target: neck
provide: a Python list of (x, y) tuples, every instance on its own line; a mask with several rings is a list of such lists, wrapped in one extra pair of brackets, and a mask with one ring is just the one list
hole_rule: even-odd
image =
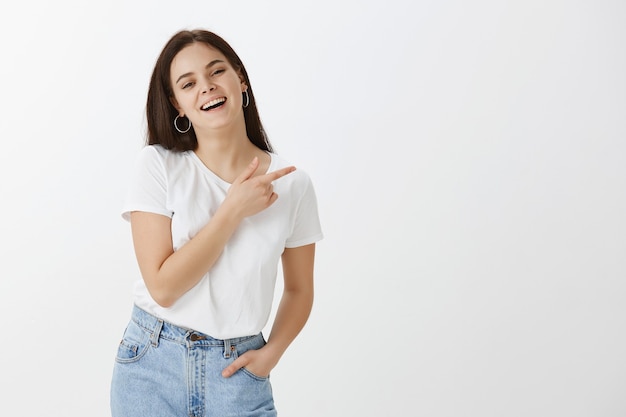
[(254, 145), (247, 136), (244, 123), (242, 126), (235, 128), (196, 132), (198, 143), (198, 148), (194, 151), (200, 159), (208, 168), (226, 181), (231, 182), (245, 169), (255, 156), (262, 157), (265, 153)]
[(210, 147), (218, 147), (235, 145), (243, 140), (248, 141), (245, 122), (242, 115), (240, 119), (236, 122), (213, 128), (207, 127), (196, 127), (195, 131), (199, 147), (209, 146)]

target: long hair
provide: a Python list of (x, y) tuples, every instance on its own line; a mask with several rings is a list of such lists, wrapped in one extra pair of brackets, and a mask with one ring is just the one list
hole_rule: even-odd
[(209, 31), (197, 29), (197, 30), (184, 30), (177, 33), (167, 42), (156, 62), (150, 81), (146, 106), (147, 128), (147, 145), (158, 144), (169, 150), (182, 151), (195, 150), (198, 145), (197, 138), (193, 128), (186, 133), (179, 133), (175, 128), (173, 122), (178, 112), (169, 100), (174, 95), (171, 84), (170, 75), (171, 64), (175, 56), (185, 47), (195, 42), (202, 42), (218, 50), (224, 55), (231, 65), (243, 78), (248, 88), (249, 103), (247, 107), (243, 108), (247, 136), (254, 145), (263, 150), (271, 152), (273, 151), (261, 122), (250, 81), (246, 70), (240, 58), (228, 43), (218, 35)]

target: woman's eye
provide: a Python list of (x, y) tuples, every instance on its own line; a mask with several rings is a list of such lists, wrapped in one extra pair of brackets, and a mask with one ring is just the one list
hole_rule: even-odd
[(183, 84), (182, 88), (185, 89), (190, 87), (194, 84), (192, 82), (188, 82), (188, 83)]
[(218, 75), (224, 72), (226, 70), (222, 69), (219, 69), (215, 71), (214, 70), (213, 75)]

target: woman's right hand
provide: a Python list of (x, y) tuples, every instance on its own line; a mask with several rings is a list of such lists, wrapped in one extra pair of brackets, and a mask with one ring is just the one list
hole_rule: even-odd
[(223, 205), (225, 205), (242, 219), (249, 216), (256, 214), (272, 205), (279, 196), (273, 190), (273, 186), (272, 182), (296, 170), (294, 166), (287, 167), (261, 175), (253, 176), (259, 165), (259, 160), (256, 156), (245, 170), (237, 177), (230, 187)]

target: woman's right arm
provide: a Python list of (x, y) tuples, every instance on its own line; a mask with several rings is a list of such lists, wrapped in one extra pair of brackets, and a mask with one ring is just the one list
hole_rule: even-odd
[(232, 184), (223, 203), (205, 226), (189, 241), (175, 252), (173, 248), (170, 218), (159, 214), (137, 211), (131, 212), (131, 224), (134, 248), (140, 271), (152, 298), (163, 307), (169, 307), (184, 294), (198, 283), (219, 257), (228, 241), (244, 217), (253, 215), (270, 206), (278, 197), (273, 191), (272, 181), (292, 172), (295, 168), (289, 167), (254, 177), (254, 173), (258, 167), (258, 159), (256, 158)]
[(135, 253), (142, 276), (153, 299), (163, 307), (169, 307), (186, 292), (198, 283), (201, 278), (215, 262), (221, 253), (226, 243), (240, 222), (237, 217), (219, 208), (215, 215), (209, 222), (195, 237), (175, 252), (172, 245), (171, 226), (171, 219), (163, 215), (139, 211), (131, 213), (131, 226)]

